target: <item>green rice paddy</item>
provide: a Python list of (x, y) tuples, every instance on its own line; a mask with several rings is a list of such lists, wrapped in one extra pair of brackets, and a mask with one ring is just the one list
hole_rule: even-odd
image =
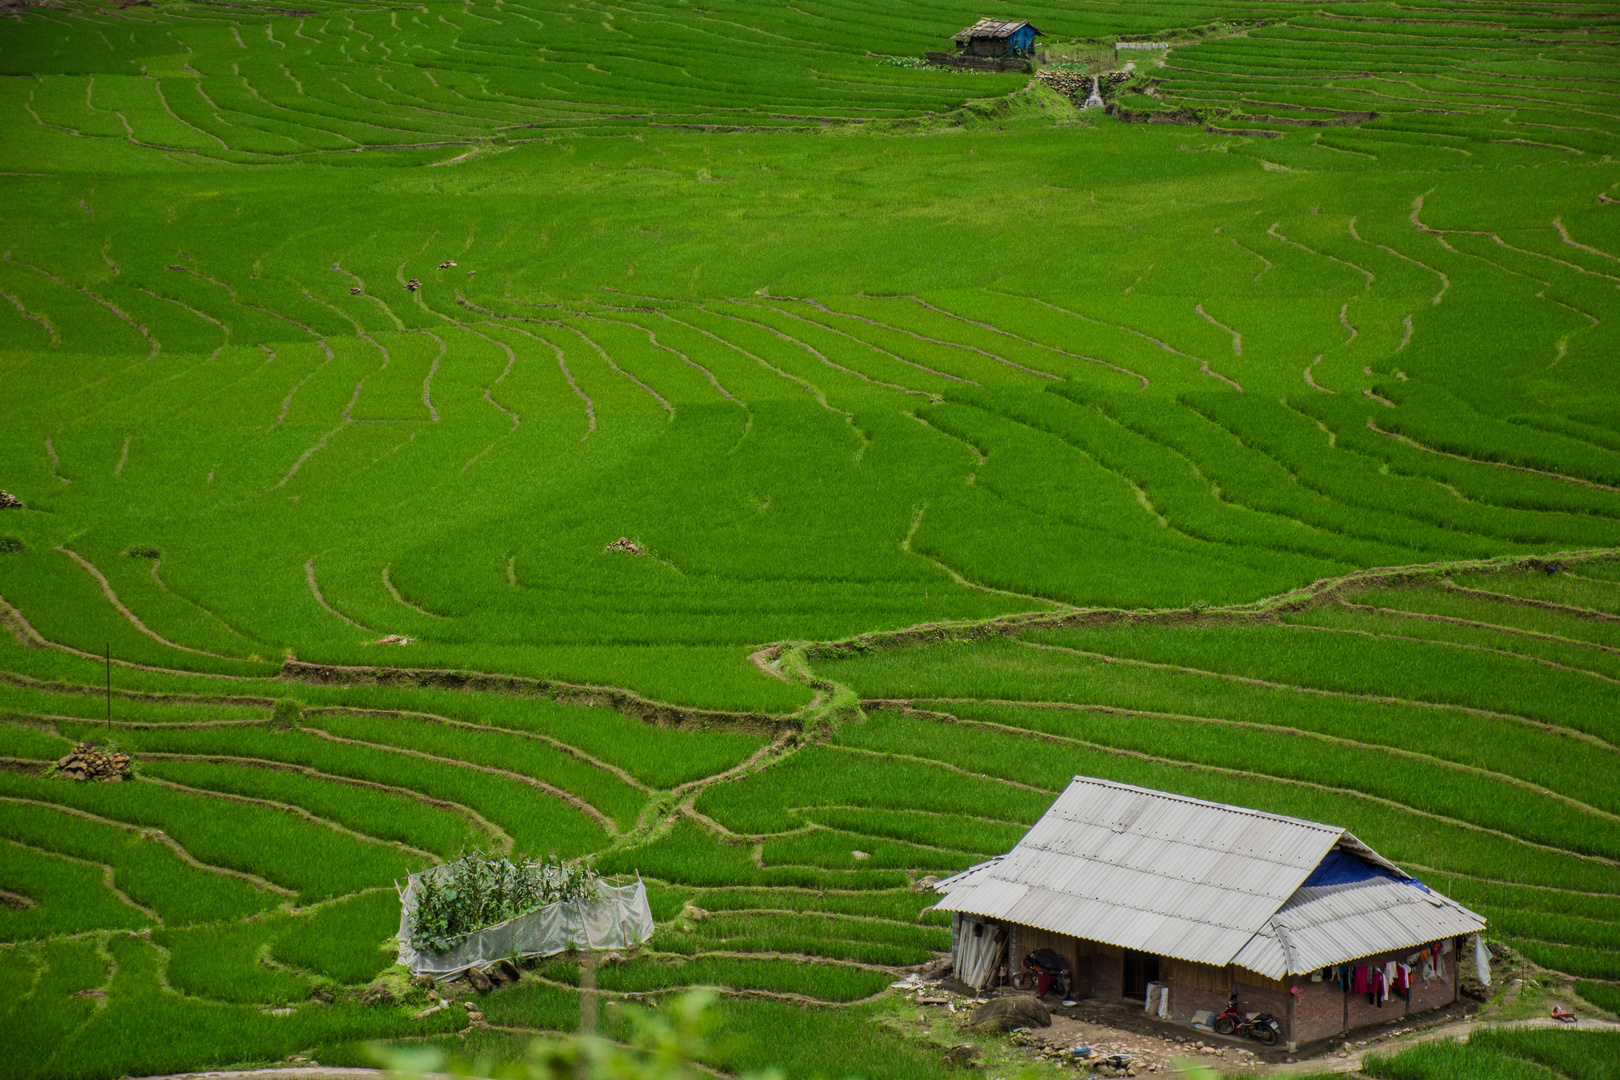
[[(416, 1040), (496, 1061), (580, 1020), (579, 966), (552, 960), (484, 1002), (490, 1026), (470, 1029), (463, 1011), (362, 1006), (358, 992), (392, 967), (398, 879), (469, 847), (580, 857), (647, 882), (660, 931), (634, 959), (598, 973), (610, 1001), (716, 987), (729, 1040), (711, 1066), (878, 1079), (939, 1076), (938, 1051), (890, 1024), (894, 976), (948, 948), (948, 925), (911, 886), (1005, 851), (1079, 773), (1335, 823), (1492, 919), (1493, 934), (1608, 1016), (1620, 1007), (1620, 355), (1620, 138), (1613, 12), (1599, 4), (1033, 3), (1022, 9), (1063, 55), (1106, 65), (1114, 40), (1149, 41), (1105, 116), (1023, 77), (904, 65), (983, 13), (963, 4), (430, 2), (395, 6), (55, 2), (0, 17), (0, 486), (21, 500), (0, 521), (0, 1053), (19, 1076), (109, 1078), (304, 1059), (367, 1065), (373, 1040)], [(1381, 1061), (1376, 1076), (1612, 1076), (1612, 1036), (1502, 1032)], [(137, 760), (132, 782), (73, 785), (50, 772), (79, 739), (115, 744)]]

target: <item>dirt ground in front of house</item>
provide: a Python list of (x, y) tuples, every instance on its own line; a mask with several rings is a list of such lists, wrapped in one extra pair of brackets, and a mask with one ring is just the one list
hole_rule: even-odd
[(1147, 1030), (1150, 1022), (1154, 1028), (1160, 1025), (1144, 1016), (1143, 1030), (1134, 1030), (1127, 1018), (1081, 1017), (1072, 1015), (1088, 1008), (1084, 1001), (1073, 1008), (1055, 1007), (1050, 1028), (1034, 1029), (1013, 1038), (1037, 1051), (1048, 1047), (1067, 1052), (1076, 1047), (1090, 1046), (1093, 1052), (1088, 1059), (1073, 1059), (1082, 1065), (1117, 1054), (1127, 1055), (1139, 1076), (1158, 1075), (1177, 1076), (1187, 1064), (1211, 1067), (1222, 1073), (1253, 1069), (1262, 1059), (1255, 1052), (1271, 1053), (1269, 1049), (1252, 1040), (1230, 1039), (1177, 1026), (1170, 1030)]
[[(1527, 965), (1505, 966), (1495, 994), (1485, 1006), (1468, 1000), (1420, 1015), (1398, 1018), (1351, 1032), (1348, 1036), (1304, 1045), (1295, 1050), (1267, 1047), (1249, 1038), (1223, 1036), (1155, 1017), (1133, 1003), (1084, 999), (1065, 1007), (1054, 995), (1045, 1000), (1052, 1013), (1052, 1027), (1011, 1033), (1002, 1037), (1023, 1053), (1048, 1062), (1080, 1065), (1077, 1075), (1090, 1075), (1090, 1063), (1117, 1053), (1130, 1056), (1138, 1076), (1184, 1077), (1192, 1065), (1214, 1069), (1219, 1076), (1282, 1077), (1330, 1074), (1361, 1078), (1360, 1068), (1367, 1053), (1393, 1054), (1415, 1043), (1440, 1039), (1464, 1040), (1481, 1027), (1573, 1027), (1585, 1030), (1620, 1030), (1620, 1025), (1573, 993), (1573, 978)], [(1545, 1015), (1553, 1004), (1571, 1010), (1582, 1018), (1577, 1025), (1563, 1025)], [(938, 985), (967, 993), (957, 1003), (965, 1019), (974, 998), (966, 986), (948, 978)], [(1088, 1059), (1075, 1059), (1067, 1050), (1086, 1045), (1094, 1050)]]
[[(1128, 1055), (1137, 1076), (1179, 1076), (1188, 1065), (1211, 1068), (1222, 1074), (1264, 1074), (1268, 1066), (1283, 1063), (1296, 1056), (1281, 1048), (1270, 1048), (1250, 1038), (1223, 1036), (1148, 1015), (1140, 1005), (1089, 998), (1067, 1007), (1054, 995), (1044, 999), (1053, 1019), (1050, 1027), (1021, 1029), (998, 1037), (1019, 1056), (1067, 1066), (1077, 1065), (1090, 1076), (1093, 1063), (1115, 1054)], [(975, 1008), (975, 994), (964, 984), (948, 979), (929, 985), (919, 996), (918, 1026), (932, 1027), (935, 1021), (944, 1020), (959, 1028)], [(1070, 1052), (1079, 1046), (1093, 1049), (1089, 1057), (1079, 1058)], [(984, 997), (1020, 993), (1005, 989), (991, 992)], [(937, 1003), (952, 998), (954, 1012)], [(1000, 1075), (986, 1069), (986, 1076)]]
[[(1211, 1068), (1221, 1077), (1281, 1077), (1328, 1074), (1356, 1077), (1367, 1052), (1393, 1053), (1410, 1045), (1439, 1038), (1466, 1040), (1472, 1031), (1488, 1026), (1564, 1027), (1546, 1016), (1512, 1021), (1488, 1018), (1467, 1003), (1353, 1032), (1349, 1038), (1306, 1045), (1296, 1050), (1267, 1047), (1252, 1039), (1223, 1036), (1152, 1017), (1134, 1004), (1083, 1000), (1067, 1008), (1051, 999), (1052, 1027), (1003, 1035), (1004, 1040), (1040, 1061), (1078, 1065), (1077, 1075), (1091, 1075), (1091, 1063), (1117, 1053), (1129, 1056), (1138, 1076), (1182, 1077), (1193, 1067)], [(1583, 1029), (1620, 1030), (1620, 1025), (1600, 1019), (1583, 1019), (1577, 1026)], [(1084, 1045), (1093, 1048), (1089, 1058), (1077, 1059), (1067, 1052)], [(1582, 1012), (1590, 1018), (1590, 1005)]]

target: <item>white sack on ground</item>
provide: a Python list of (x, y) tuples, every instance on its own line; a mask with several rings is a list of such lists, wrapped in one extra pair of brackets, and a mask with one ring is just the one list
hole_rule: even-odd
[(1482, 935), (1475, 935), (1475, 960), (1477, 977), (1482, 984), (1488, 987), (1491, 983), (1491, 977), (1489, 964), (1490, 956)]
[(446, 953), (419, 952), (411, 945), (410, 932), (419, 879), (443, 868), (433, 868), (411, 875), (401, 893), (402, 910), (398, 936), (400, 961), (415, 974), (425, 973), (438, 978), (452, 977), (501, 959), (556, 955), (571, 948), (625, 948), (649, 939), (655, 928), (642, 881), (618, 887), (598, 881), (596, 900), (558, 902), (473, 933)]

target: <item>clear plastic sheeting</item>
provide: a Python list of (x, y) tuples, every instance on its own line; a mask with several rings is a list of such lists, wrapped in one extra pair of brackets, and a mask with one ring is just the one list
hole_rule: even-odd
[(436, 867), (411, 875), (400, 893), (402, 909), (398, 935), (400, 961), (414, 973), (448, 979), (501, 959), (556, 955), (571, 948), (626, 948), (649, 939), (655, 928), (642, 881), (619, 886), (597, 881), (595, 900), (564, 900), (472, 933), (449, 952), (439, 953), (415, 950), (409, 936), (419, 882), (424, 876), (444, 872), (445, 867)]
[(1482, 935), (1474, 935), (1476, 975), (1481, 984), (1487, 986), (1491, 985), (1490, 960), (1490, 953)]

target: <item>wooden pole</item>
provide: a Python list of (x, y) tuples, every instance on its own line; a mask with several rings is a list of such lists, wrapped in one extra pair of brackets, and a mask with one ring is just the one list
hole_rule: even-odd
[(587, 948), (581, 954), (581, 969), (582, 1011), (580, 1030), (583, 1035), (595, 1035), (598, 1018), (597, 974), (597, 957), (594, 949)]
[[(596, 952), (587, 942), (587, 948), (581, 952), (580, 964), (581, 1014), (579, 1033), (588, 1040), (596, 1035), (598, 1020), (598, 1001), (596, 975)], [(576, 1065), (576, 1080), (591, 1080), (592, 1066), (589, 1056), (584, 1056)]]

